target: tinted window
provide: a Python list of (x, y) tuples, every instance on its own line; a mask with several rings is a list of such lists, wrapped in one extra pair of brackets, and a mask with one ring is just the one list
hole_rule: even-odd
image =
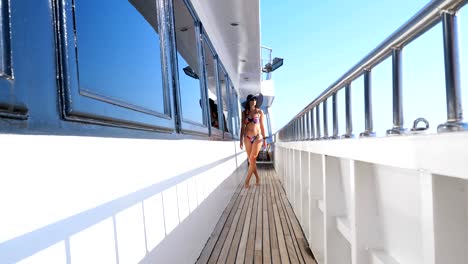
[(220, 129), (220, 121), (218, 109), (218, 97), (216, 76), (217, 66), (213, 51), (210, 48), (206, 40), (204, 38), (203, 43), (203, 47), (205, 59), (206, 80), (206, 84), (208, 92), (209, 104), (209, 110), (211, 121), (211, 125), (213, 128)]
[(219, 64), (218, 71), (218, 77), (220, 88), (221, 95), (222, 115), (223, 115), (222, 119), (224, 123), (224, 131), (226, 132), (230, 132), (232, 131), (231, 126), (231, 124), (227, 121), (231, 114), (229, 110), (230, 109), (229, 105), (229, 101), (230, 97), (227, 90), (229, 86), (228, 82), (226, 78), (226, 74), (222, 66), (220, 65)]
[(233, 133), (235, 136), (239, 136), (240, 130), (240, 123), (239, 111), (240, 103), (238, 99), (238, 96), (233, 86), (231, 86), (230, 89), (231, 93), (232, 111), (232, 115), (230, 120), (232, 129), (233, 129)]
[(75, 11), (79, 83), (80, 92), (111, 103), (128, 107), (134, 106), (157, 112), (164, 113), (164, 97), (162, 83), (160, 43), (158, 32), (155, 1), (145, 1), (139, 0), (106, 2), (102, 1), (83, 0), (75, 2)]
[(0, 77), (8, 78), (12, 77), (11, 64), (10, 39), (10, 22), (9, 18), (10, 14), (9, 9), (9, 1), (2, 0), (0, 3)]
[(25, 104), (21, 102), (21, 96), (16, 88), (14, 83), (7, 81), (13, 77), (11, 60), (10, 33), (10, 14), (9, 1), (2, 0), (4, 1), (0, 1), (0, 116), (15, 117), (24, 118), (27, 111)]
[(179, 90), (182, 112), (182, 119), (186, 122), (193, 122), (199, 124), (203, 124), (203, 115), (201, 99), (202, 95), (199, 78), (201, 74), (199, 67), (199, 60), (197, 46), (197, 30), (194, 18), (193, 18), (183, 0), (174, 0), (175, 37), (176, 41), (178, 66), (179, 86)]

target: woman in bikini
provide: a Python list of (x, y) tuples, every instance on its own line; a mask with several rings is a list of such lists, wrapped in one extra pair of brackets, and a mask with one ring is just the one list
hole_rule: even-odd
[(240, 134), (240, 146), (241, 150), (245, 144), (245, 147), (249, 162), (249, 166), (247, 176), (244, 187), (248, 189), (252, 174), (254, 174), (256, 178), (256, 186), (260, 186), (260, 179), (257, 170), (256, 159), (262, 146), (266, 147), (265, 132), (263, 122), (264, 115), (262, 110), (260, 108), (263, 97), (260, 93), (257, 97), (251, 94), (247, 96), (247, 100), (243, 105), (245, 109), (242, 113), (242, 122)]

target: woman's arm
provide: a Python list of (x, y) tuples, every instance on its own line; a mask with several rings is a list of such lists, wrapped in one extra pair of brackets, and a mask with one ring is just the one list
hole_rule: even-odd
[(263, 146), (266, 147), (266, 139), (264, 125), (264, 121), (263, 123), (264, 118), (264, 114), (262, 110), (260, 108), (260, 124), (261, 132), (263, 139)]
[(243, 122), (245, 118), (245, 111), (242, 111), (242, 113), (240, 123), (240, 148), (243, 149), (243, 145), (244, 129), (244, 122)]

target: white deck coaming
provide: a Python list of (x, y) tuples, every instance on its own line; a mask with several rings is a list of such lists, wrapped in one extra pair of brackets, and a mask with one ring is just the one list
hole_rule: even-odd
[(426, 134), (406, 136), (375, 138), (362, 138), (331, 140), (289, 142), (280, 142), (274, 143), (279, 146), (321, 154), (354, 160), (402, 168), (420, 170), (438, 174), (461, 178), (468, 179), (468, 165), (465, 160), (468, 155), (468, 133), (464, 132), (457, 133), (435, 134)]
[[(203, 1), (199, 0), (192, 0), (191, 2), (195, 9), (209, 37), (233, 83), (235, 88), (239, 91), (240, 99), (251, 93), (256, 93), (260, 92), (261, 71), (260, 64), (261, 57), (260, 52), (260, 29), (259, 0), (241, 0), (231, 1), (207, 0)], [(235, 27), (229, 25), (234, 22), (240, 24)], [(243, 58), (247, 62), (240, 62)], [(244, 80), (247, 76), (248, 80)]]

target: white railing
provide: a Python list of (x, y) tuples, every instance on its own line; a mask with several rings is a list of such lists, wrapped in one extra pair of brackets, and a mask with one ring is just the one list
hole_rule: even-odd
[[(447, 117), (446, 122), (438, 126), (438, 132), (467, 131), (468, 125), (463, 120), (461, 96), (458, 42), (457, 17), (456, 12), (466, 4), (467, 0), (433, 0), (347, 72), (325, 90), (314, 100), (301, 111), (287, 124), (278, 131), (278, 139), (282, 141), (333, 139), (341, 138), (338, 134), (337, 92), (345, 88), (346, 132), (342, 137), (348, 138), (353, 136), (350, 89), (353, 82), (360, 77), (364, 76), (364, 92), (365, 130), (359, 134), (362, 138), (375, 136), (373, 124), (373, 115), (371, 89), (372, 80), (371, 75), (372, 69), (391, 56), (392, 62), (393, 127), (387, 131), (387, 135), (400, 135), (409, 131), (404, 128), (403, 119), (404, 115), (402, 105), (402, 79), (401, 52), (409, 43), (425, 33), (440, 22), (443, 28), (444, 56)], [(332, 97), (333, 123), (333, 133), (328, 135), (327, 100)], [(320, 114), (320, 105), (324, 110)], [(424, 129), (415, 127), (414, 129)]]
[[(457, 25), (456, 14), (468, 1), (456, 0), (433, 0), (381, 44), (324, 91), (274, 135), (274, 165), (318, 263), (333, 264), (351, 263), (356, 264), (387, 263), (417, 264), (468, 263), (468, 166), (466, 162), (468, 141), (467, 124), (463, 122), (463, 114), (461, 104)], [(417, 126), (426, 119), (416, 119), (412, 130), (406, 129), (403, 124), (401, 51), (404, 47), (440, 22), (443, 28), (445, 79), (447, 118), (445, 123), (439, 124), (436, 135), (419, 132), (428, 128)], [(371, 92), (371, 70), (390, 56), (392, 60), (393, 125), (386, 133), (390, 137), (374, 138)], [(351, 107), (351, 84), (362, 75), (364, 80), (365, 129), (359, 134), (360, 138), (354, 140)], [(337, 92), (345, 88), (346, 134), (338, 136)], [(327, 100), (332, 97), (333, 133), (328, 133)]]

